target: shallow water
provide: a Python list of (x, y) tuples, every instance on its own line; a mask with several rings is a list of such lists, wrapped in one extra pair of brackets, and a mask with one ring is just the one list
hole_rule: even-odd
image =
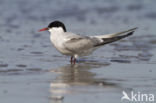
[[(156, 25), (155, 0), (121, 0), (103, 0), (95, 1), (89, 0), (81, 1), (71, 0), (73, 1), (61, 0), (63, 1), (55, 0), (11, 0), (1, 0), (0, 3), (0, 75), (0, 102), (3, 103), (59, 103), (92, 103), (96, 102), (101, 103), (120, 103), (123, 90), (129, 93), (132, 91), (144, 93), (153, 93), (156, 97), (156, 48), (155, 50), (156, 38), (155, 29)], [(49, 39), (49, 32), (36, 32), (41, 28), (47, 26), (49, 22), (54, 21), (55, 20), (61, 20), (66, 24), (67, 30), (83, 35), (87, 34), (92, 35), (104, 34), (118, 32), (135, 27), (140, 27), (132, 36), (114, 43), (112, 43), (101, 48), (96, 51), (91, 55), (87, 57), (80, 58), (78, 63), (75, 65), (71, 65), (69, 61), (69, 57), (61, 55), (52, 46)]]

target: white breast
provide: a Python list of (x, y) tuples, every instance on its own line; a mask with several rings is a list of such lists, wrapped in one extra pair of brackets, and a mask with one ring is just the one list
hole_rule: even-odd
[(52, 43), (57, 50), (63, 54), (68, 55), (73, 55), (71, 52), (66, 49), (63, 45), (63, 43), (67, 41), (66, 35), (64, 35), (64, 30), (63, 32), (62, 28), (54, 28), (50, 30), (49, 30), (51, 34), (50, 35), (50, 39)]

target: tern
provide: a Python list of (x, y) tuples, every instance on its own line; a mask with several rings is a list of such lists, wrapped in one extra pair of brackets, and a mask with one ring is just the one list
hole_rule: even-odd
[(90, 36), (84, 36), (76, 34), (71, 32), (67, 32), (65, 25), (62, 22), (58, 21), (52, 21), (48, 26), (48, 27), (38, 30), (40, 31), (44, 31), (48, 30), (50, 33), (50, 39), (53, 45), (58, 51), (64, 55), (72, 56), (70, 62), (75, 64), (77, 58), (82, 56), (86, 56), (92, 53), (93, 51), (106, 44), (108, 44), (116, 41), (129, 36), (132, 35), (137, 28), (137, 27), (135, 28), (120, 32), (111, 34), (104, 35)]

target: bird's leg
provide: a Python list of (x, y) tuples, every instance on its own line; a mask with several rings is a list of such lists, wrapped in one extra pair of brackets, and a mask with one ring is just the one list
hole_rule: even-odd
[(74, 65), (76, 62), (76, 58), (74, 58)]
[(71, 59), (70, 61), (72, 64), (73, 60), (73, 56), (71, 56)]

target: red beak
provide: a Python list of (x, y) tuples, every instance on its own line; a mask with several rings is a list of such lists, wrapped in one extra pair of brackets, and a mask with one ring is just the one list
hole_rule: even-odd
[(44, 29), (40, 29), (39, 32), (48, 30), (48, 28), (42, 28)]

